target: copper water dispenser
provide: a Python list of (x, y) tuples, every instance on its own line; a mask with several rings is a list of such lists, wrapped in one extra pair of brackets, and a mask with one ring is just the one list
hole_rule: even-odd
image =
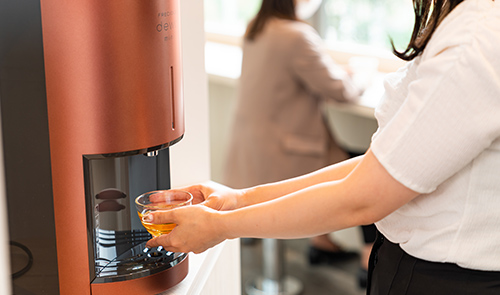
[(25, 1), (5, 0), (0, 3), (0, 92), (6, 173), (6, 180), (13, 273), (13, 289), (15, 294), (157, 294), (180, 282), (188, 274), (187, 254), (173, 253), (160, 249), (144, 250), (144, 244), (150, 237), (140, 224), (133, 205), (134, 197), (146, 191), (170, 188), (168, 147), (180, 140), (184, 133), (179, 0), (86, 0), (78, 1), (56, 0)]

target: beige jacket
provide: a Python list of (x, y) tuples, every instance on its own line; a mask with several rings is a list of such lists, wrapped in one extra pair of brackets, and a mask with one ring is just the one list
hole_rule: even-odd
[(238, 100), (234, 119), (225, 169), (224, 184), (237, 188), (247, 187), (297, 176), (310, 172), (347, 158), (346, 154), (335, 143), (324, 121), (320, 107), (322, 99), (333, 99), (339, 101), (345, 101), (356, 98), (355, 90), (349, 83), (346, 73), (334, 63), (322, 46), (322, 40), (312, 27), (302, 22), (276, 19), (267, 24), (266, 28), (253, 42), (245, 41), (243, 48), (243, 58)]

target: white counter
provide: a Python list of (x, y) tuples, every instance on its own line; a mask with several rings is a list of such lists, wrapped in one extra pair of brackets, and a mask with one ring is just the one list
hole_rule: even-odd
[(383, 74), (379, 74), (374, 80), (371, 86), (365, 90), (363, 94), (357, 102), (353, 103), (341, 103), (333, 101), (329, 101), (323, 105), (324, 114), (330, 126), (331, 131), (338, 144), (348, 151), (356, 153), (364, 153), (369, 147), (373, 133), (377, 130), (378, 125), (374, 115), (374, 111), (381, 99), (384, 91), (383, 86)]
[(200, 254), (189, 253), (189, 272), (186, 278), (176, 286), (160, 294), (161, 295), (226, 295), (240, 294), (241, 286), (241, 275), (239, 263), (233, 263), (240, 260), (239, 239), (226, 241)]

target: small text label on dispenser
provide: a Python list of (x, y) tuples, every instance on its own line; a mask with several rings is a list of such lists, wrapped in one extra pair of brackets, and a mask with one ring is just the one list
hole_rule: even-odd
[(168, 41), (173, 39), (172, 31), (174, 30), (174, 24), (175, 20), (172, 17), (176, 15), (175, 11), (166, 11), (164, 12), (158, 12), (157, 16), (160, 20), (160, 21), (156, 26), (156, 31), (159, 33), (167, 33), (169, 34), (163, 36), (164, 41)]
[(173, 22), (160, 22), (156, 27), (157, 31), (159, 32), (172, 30), (173, 28)]

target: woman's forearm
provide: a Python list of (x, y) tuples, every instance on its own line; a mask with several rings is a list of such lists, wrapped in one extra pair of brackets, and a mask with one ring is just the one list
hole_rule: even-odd
[(244, 194), (240, 198), (238, 206), (240, 208), (272, 200), (320, 183), (328, 182), (345, 178), (356, 167), (363, 157), (362, 155), (324, 168), (308, 174), (294, 178), (278, 182), (260, 185), (246, 189)]
[(236, 210), (225, 212), (220, 217), (221, 226), (225, 231), (226, 238), (239, 237), (280, 238), (300, 238), (313, 236), (363, 224), (369, 224), (381, 219), (418, 195), (392, 178), (371, 153), (364, 158), (348, 176), (338, 180), (324, 182), (290, 193), (285, 196)]
[[(327, 200), (336, 184), (332, 183), (322, 183), (317, 185), (271, 200), (224, 213), (221, 217), (225, 230), (228, 235), (226, 238), (244, 237), (263, 238), (301, 238), (318, 235), (327, 232), (334, 231), (325, 221), (325, 216), (332, 216), (338, 213)], [(341, 206), (338, 200), (335, 206)], [(339, 221), (345, 221), (339, 215)], [(337, 194), (336, 199), (342, 199)], [(343, 226), (339, 224), (337, 230)], [(328, 207), (328, 212), (323, 211)]]

